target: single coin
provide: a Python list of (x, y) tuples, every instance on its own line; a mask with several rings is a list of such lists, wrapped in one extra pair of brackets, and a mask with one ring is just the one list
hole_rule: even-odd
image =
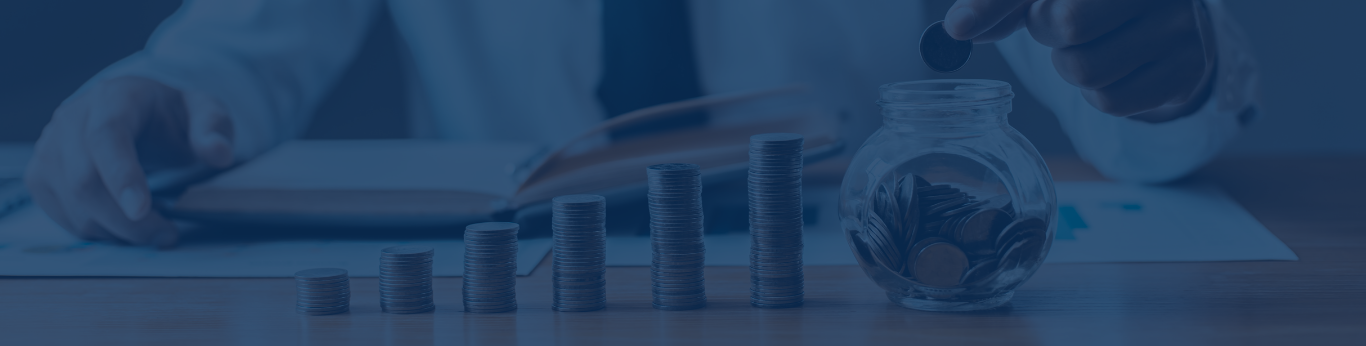
[(902, 176), (898, 181), (897, 188), (895, 192), (897, 203), (901, 211), (899, 229), (893, 230), (897, 236), (898, 242), (902, 244), (901, 249), (909, 247), (914, 240), (917, 232), (920, 221), (920, 215), (919, 200), (918, 196), (915, 192), (915, 187), (916, 181), (922, 179), (917, 176), (913, 175)]
[(693, 310), (702, 308), (706, 306), (706, 302), (704, 301), (694, 305), (683, 306), (679, 306), (661, 305), (657, 303), (652, 303), (652, 305), (655, 309), (667, 311), (676, 311)]
[(800, 307), (802, 304), (802, 300), (799, 296), (798, 298), (791, 299), (779, 302), (775, 302), (770, 300), (763, 300), (751, 299), (751, 305), (760, 308), (779, 309)]
[(601, 203), (605, 202), (605, 197), (597, 195), (578, 194), (580, 195), (568, 195), (556, 197), (552, 199), (553, 203), (562, 208), (569, 208), (583, 206), (591, 210), (596, 210)]
[(902, 274), (908, 278), (914, 278), (914, 271), (916, 262), (921, 251), (928, 246), (935, 243), (946, 242), (949, 240), (938, 237), (930, 237), (917, 242), (904, 254), (908, 257), (904, 260), (905, 264), (900, 271), (896, 271)]
[(993, 258), (982, 260), (976, 263), (964, 273), (960, 286), (971, 286), (983, 283), (995, 277), (998, 272), (999, 266), (999, 260)]
[(995, 243), (1000, 234), (1013, 221), (1007, 213), (998, 209), (984, 209), (968, 215), (962, 223), (957, 225), (954, 231), (955, 241), (973, 256), (984, 256), (993, 254), (996, 249)]
[(876, 213), (870, 213), (868, 217), (867, 230), (863, 233), (868, 236), (868, 243), (876, 259), (882, 263), (882, 265), (894, 271), (900, 271), (902, 261), (898, 260), (900, 256), (900, 250), (892, 240), (886, 229), (886, 226)]
[(936, 231), (935, 236), (948, 239), (956, 239), (956, 235), (955, 233), (958, 228), (966, 218), (966, 216), (961, 216), (959, 217), (953, 217), (946, 219), (944, 223)]
[(482, 222), (484, 223), (479, 223), (468, 225), (465, 232), (479, 233), (482, 232), (490, 232), (494, 234), (498, 234), (502, 232), (508, 232), (514, 234), (519, 228), (519, 224), (508, 222)]
[(1010, 196), (1007, 194), (1000, 194), (993, 197), (986, 199), (987, 203), (982, 207), (985, 209), (990, 208), (999, 209), (1013, 216), (1012, 205)]
[(937, 220), (939, 221), (929, 222), (923, 226), (926, 231), (925, 237), (940, 237), (939, 232), (943, 227), (949, 220)]
[(1001, 251), (1000, 258), (1000, 269), (1004, 271), (1022, 267), (1026, 268), (1033, 267), (1037, 262), (1041, 260), (1042, 248), (1046, 241), (1040, 237), (1025, 237), (1012, 244), (1007, 248)]
[(920, 249), (916, 257), (914, 265), (914, 275), (917, 281), (932, 287), (952, 287), (959, 284), (964, 273), (968, 269), (969, 261), (961, 249), (947, 242), (934, 242)]
[(895, 197), (895, 187), (890, 187), (885, 184), (879, 184), (873, 198), (873, 209), (869, 216), (870, 218), (875, 217), (880, 218), (885, 230), (900, 230), (900, 212), (899, 204)]
[(926, 196), (934, 196), (949, 193), (958, 192), (950, 186), (945, 184), (935, 184), (931, 185), (928, 181), (918, 176), (917, 175), (916, 186), (916, 193), (925, 195)]
[(407, 257), (424, 256), (430, 256), (433, 251), (432, 247), (425, 246), (403, 245), (398, 246), (394, 246), (386, 248), (382, 250), (382, 255), (407, 258)]
[(922, 198), (925, 202), (925, 204), (933, 205), (943, 201), (966, 197), (968, 197), (966, 193), (962, 192), (955, 188), (950, 187), (946, 185), (937, 185), (933, 187), (944, 187), (947, 189), (935, 190), (929, 190), (918, 192), (922, 194)]
[(337, 268), (316, 268), (314, 269), (301, 270), (295, 273), (296, 280), (301, 281), (334, 281), (346, 279), (348, 273), (346, 270)]
[(965, 216), (978, 210), (982, 206), (986, 204), (986, 201), (974, 201), (973, 197), (969, 197), (966, 204), (960, 206), (948, 211), (942, 213), (943, 217), (961, 216)]
[(948, 217), (947, 213), (953, 211), (961, 209), (965, 205), (971, 203), (970, 197), (965, 196), (957, 196), (959, 197), (932, 204), (926, 214), (938, 217)]
[(690, 305), (703, 304), (707, 301), (705, 295), (695, 295), (691, 296), (665, 297), (659, 297), (654, 299), (653, 302), (657, 304), (676, 306), (683, 306)]
[(383, 312), (387, 313), (400, 314), (417, 314), (429, 312), (433, 311), (436, 307), (432, 304), (428, 304), (420, 306), (411, 308), (407, 307), (394, 307), (382, 305), (381, 307)]
[(339, 308), (334, 310), (326, 311), (311, 311), (295, 310), (300, 314), (314, 316), (326, 315), (330, 315), (344, 313), (349, 311), (349, 307), (345, 307), (343, 308)]
[(515, 311), (518, 308), (516, 302), (506, 304), (497, 306), (486, 307), (477, 305), (467, 305), (465, 311), (468, 313), (498, 313)]
[(914, 185), (912, 188), (917, 190), (922, 187), (928, 187), (932, 185), (927, 180), (922, 177), (918, 175), (913, 175), (914, 179)]
[(1040, 237), (1046, 237), (1048, 223), (1041, 219), (1032, 217), (1016, 220), (1006, 227), (996, 238), (995, 245), (999, 252), (1003, 251), (1021, 238)]
[(932, 70), (942, 73), (949, 73), (957, 71), (969, 60), (973, 49), (973, 44), (970, 40), (962, 41), (952, 38), (943, 27), (943, 21), (939, 21), (930, 25), (923, 33), (920, 42), (920, 50), (923, 61)]
[(855, 257), (863, 267), (880, 267), (886, 270), (896, 272), (879, 261), (875, 260), (868, 245), (862, 240), (864, 236), (857, 230), (851, 230), (848, 236), (852, 247), (854, 248)]
[(700, 166), (689, 163), (667, 163), (652, 165), (647, 167), (647, 174), (654, 175), (679, 174), (689, 176), (695, 176), (699, 174)]

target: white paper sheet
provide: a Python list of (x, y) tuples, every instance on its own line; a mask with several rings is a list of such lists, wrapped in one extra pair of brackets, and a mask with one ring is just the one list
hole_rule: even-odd
[[(432, 275), (442, 277), (463, 275), (463, 241), (456, 239), (427, 241), (377, 240), (283, 240), (253, 241), (249, 240), (183, 241), (181, 246), (167, 250), (84, 242), (66, 233), (37, 208), (30, 206), (0, 220), (0, 276), (120, 276), (177, 277), (290, 277), (298, 270), (321, 267), (333, 267), (347, 269), (352, 277), (374, 277), (378, 275), (379, 249), (404, 243), (431, 246), (436, 249)], [(518, 275), (527, 276), (550, 250), (551, 244), (548, 238), (519, 240)]]
[[(1240, 206), (1215, 187), (1207, 185), (1176, 187), (1140, 186), (1106, 182), (1059, 182), (1056, 187), (1059, 201), (1058, 233), (1045, 263), (1148, 262), (1274, 260), (1298, 260), (1297, 255)], [(817, 201), (820, 214), (817, 224), (805, 226), (804, 264), (809, 265), (856, 265), (856, 261), (838, 228), (834, 189), (815, 189), (806, 191), (806, 201)], [(741, 233), (707, 235), (707, 266), (748, 266), (749, 235)], [(615, 266), (645, 266), (650, 264), (650, 241), (644, 237), (622, 238), (613, 237), (608, 240), (608, 264)]]
[(1293, 251), (1276, 237), (1244, 209), (1215, 186), (1201, 184), (1176, 187), (1151, 187), (1102, 182), (1069, 182), (1056, 184), (1060, 206), (1057, 236), (1046, 262), (1160, 262), (1268, 260), (1299, 260)]

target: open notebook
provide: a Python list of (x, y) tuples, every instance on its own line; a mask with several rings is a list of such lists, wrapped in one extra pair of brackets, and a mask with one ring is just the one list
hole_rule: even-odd
[[(705, 182), (743, 177), (747, 166), (748, 138), (758, 133), (787, 132), (805, 134), (807, 162), (837, 154), (842, 148), (834, 116), (807, 108), (754, 117), (754, 121), (717, 121), (718, 116), (745, 118), (752, 106), (803, 94), (805, 87), (786, 87), (770, 90), (703, 97), (642, 109), (604, 122), (561, 147), (548, 150), (529, 143), (477, 143), (425, 140), (290, 141), (255, 159), (200, 184), (189, 187), (166, 212), (176, 218), (218, 223), (347, 226), (444, 226), (494, 219), (508, 219), (519, 210), (543, 204), (555, 196), (582, 193), (643, 196), (646, 166), (677, 161), (701, 165)], [(616, 142), (603, 141), (603, 135), (617, 128), (699, 111), (712, 113), (712, 125)]]

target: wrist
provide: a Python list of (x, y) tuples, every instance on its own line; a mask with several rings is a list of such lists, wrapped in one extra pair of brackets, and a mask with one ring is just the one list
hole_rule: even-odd
[(1200, 40), (1201, 40), (1205, 64), (1204, 74), (1197, 85), (1189, 96), (1177, 102), (1144, 112), (1130, 116), (1130, 119), (1151, 123), (1161, 123), (1181, 118), (1199, 111), (1211, 98), (1214, 83), (1218, 66), (1218, 49), (1215, 30), (1210, 13), (1203, 0), (1192, 0), (1193, 11)]

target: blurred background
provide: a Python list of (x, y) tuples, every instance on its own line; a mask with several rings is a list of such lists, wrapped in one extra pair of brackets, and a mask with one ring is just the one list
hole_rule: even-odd
[[(1366, 127), (1366, 119), (1357, 101), (1366, 89), (1360, 82), (1366, 79), (1366, 49), (1357, 44), (1365, 32), (1357, 13), (1366, 12), (1366, 2), (1313, 0), (1290, 3), (1274, 1), (1224, 1), (1251, 39), (1261, 67), (1263, 113), (1224, 154), (1228, 156), (1271, 155), (1366, 155), (1366, 143), (1357, 131)], [(107, 65), (142, 48), (147, 37), (163, 19), (181, 5), (179, 0), (47, 0), (0, 2), (0, 142), (35, 142), (57, 105), (90, 77)], [(401, 46), (386, 12), (379, 15), (355, 61), (317, 111), (306, 137), (323, 139), (400, 138), (407, 137), (406, 98), (398, 50)], [(1019, 87), (1011, 122), (1046, 155), (1067, 155), (1074, 151), (1052, 115)], [(980, 44), (971, 62), (952, 78), (996, 78), (1020, 85), (993, 46)], [(952, 1), (933, 1), (929, 13), (943, 14)], [(907, 44), (914, 44), (919, 32), (907, 34)], [(878, 95), (867, 95), (870, 103)]]

